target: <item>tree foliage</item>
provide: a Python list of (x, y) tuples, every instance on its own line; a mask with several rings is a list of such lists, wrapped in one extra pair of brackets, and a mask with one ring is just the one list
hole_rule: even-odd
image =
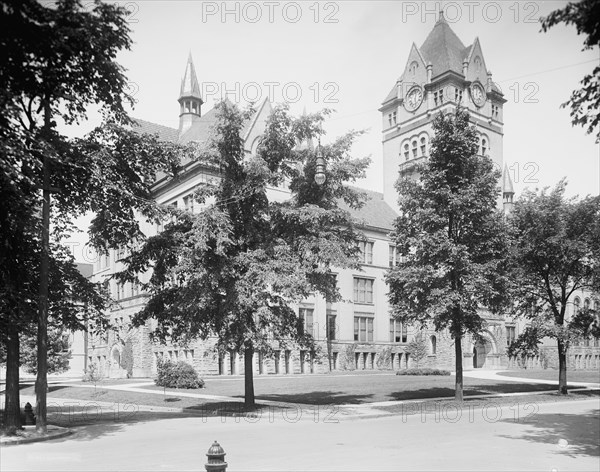
[(421, 361), (427, 356), (428, 350), (427, 342), (423, 334), (420, 331), (409, 343), (407, 347), (407, 351), (411, 358), (416, 364), (417, 369)]
[(574, 293), (579, 290), (585, 290), (596, 294), (600, 293), (600, 198), (589, 196), (579, 200), (565, 197), (566, 182), (562, 180), (552, 190), (526, 191), (516, 203), (510, 221), (513, 244), (511, 252), (511, 270), (512, 290), (514, 303), (512, 307), (513, 314), (529, 320), (537, 327), (524, 333), (529, 343), (540, 342), (546, 336), (557, 340), (559, 352), (559, 390), (566, 394), (566, 353), (573, 340), (594, 331), (594, 310), (582, 310), (572, 318), (568, 318), (568, 308)]
[[(143, 325), (149, 318), (157, 321), (153, 336), (162, 341), (169, 339), (182, 343), (217, 336), (219, 349), (243, 352), (250, 359), (255, 350), (268, 351), (273, 342), (294, 340), (310, 348), (312, 341), (310, 334), (299, 331), (295, 303), (317, 291), (332, 301), (340, 298), (332, 268), (358, 267), (355, 243), (358, 236), (349, 212), (338, 207), (340, 199), (352, 206), (359, 206), (361, 194), (343, 184), (362, 176), (369, 159), (352, 159), (348, 153), (356, 133), (352, 132), (323, 147), (327, 158), (327, 183), (319, 187), (314, 181), (316, 155), (314, 151), (297, 148), (300, 141), (318, 135), (323, 114), (309, 115), (296, 120), (290, 117), (286, 107), (277, 107), (269, 118), (256, 155), (246, 156), (241, 135), (242, 128), (255, 110), (240, 110), (226, 100), (217, 105), (216, 137), (205, 147), (198, 150), (197, 165), (219, 167), (221, 177), (195, 191), (195, 199), (204, 206), (200, 213), (174, 212), (174, 222), (165, 226), (164, 232), (148, 239), (142, 247), (125, 260), (128, 267), (119, 277), (121, 281), (136, 281), (136, 275), (152, 269), (150, 281), (145, 287), (152, 295), (147, 304), (133, 319), (135, 325)], [(289, 200), (282, 202), (269, 201), (267, 187), (288, 183), (291, 194)], [(246, 402), (254, 403), (253, 393), (247, 383)], [(246, 363), (246, 378), (251, 379), (251, 371)]]
[[(543, 32), (558, 24), (575, 25), (578, 34), (586, 35), (583, 50), (591, 50), (600, 45), (600, 3), (596, 0), (582, 0), (578, 2), (570, 2), (563, 8), (552, 12), (546, 17), (541, 19)], [(560, 106), (564, 107), (570, 106), (573, 125), (583, 126), (589, 134), (596, 133), (596, 141), (600, 143), (600, 64), (594, 68), (591, 74), (586, 74), (581, 82), (581, 88), (573, 91), (569, 100)]]
[(399, 264), (387, 272), (386, 279), (390, 287), (389, 299), (395, 316), (403, 322), (417, 324), (424, 328), (431, 324), (437, 332), (448, 328), (455, 343), (457, 375), (457, 399), (462, 399), (462, 361), (461, 340), (467, 334), (478, 335), (485, 327), (482, 309), (500, 312), (506, 301), (505, 252), (506, 248), (502, 216), (497, 207), (499, 173), (495, 171), (491, 158), (478, 156), (478, 141), (474, 127), (469, 125), (469, 113), (460, 107), (454, 114), (439, 114), (433, 121), (434, 135), (429, 159), (417, 168), (420, 178), (399, 177), (396, 187), (399, 193), (400, 216), (395, 220), (393, 237), (401, 259)]
[[(0, 330), (7, 352), (7, 399), (11, 412), (7, 413), (13, 426), (18, 427), (18, 350), (19, 336), (34, 331), (32, 324), (37, 313), (40, 359), (44, 358), (47, 317), (68, 328), (81, 328), (83, 317), (98, 316), (102, 325), (101, 306), (105, 301), (101, 291), (78, 273), (72, 259), (62, 253), (59, 244), (73, 229), (72, 219), (90, 210), (97, 213), (93, 228), (92, 243), (101, 249), (118, 245), (139, 234), (137, 211), (143, 216), (155, 219), (154, 204), (148, 201), (154, 173), (172, 170), (173, 149), (149, 136), (142, 136), (117, 126), (129, 123), (125, 108), (131, 98), (127, 93), (127, 80), (122, 67), (116, 61), (117, 53), (131, 47), (126, 8), (96, 0), (91, 8), (85, 10), (79, 0), (59, 0), (53, 4), (27, 0), (2, 2), (0, 6), (0, 56), (4, 59), (0, 74), (0, 190), (3, 203), (0, 213)], [(58, 123), (75, 124), (86, 118), (87, 108), (96, 105), (109, 123), (86, 139), (72, 140), (59, 132)], [(42, 363), (38, 377), (38, 429), (45, 430), (45, 370)], [(47, 238), (49, 225), (45, 216), (51, 204), (52, 236)]]

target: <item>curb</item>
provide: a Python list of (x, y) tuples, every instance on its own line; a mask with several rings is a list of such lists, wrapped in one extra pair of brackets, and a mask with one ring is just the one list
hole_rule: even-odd
[[(14, 436), (9, 436), (0, 438), (0, 446), (4, 447), (37, 442), (47, 441), (62, 438), (73, 434), (73, 431), (67, 428), (56, 426), (48, 426), (48, 434), (41, 436), (24, 437)], [(23, 428), (27, 430), (29, 429), (34, 430), (35, 426), (27, 426)]]

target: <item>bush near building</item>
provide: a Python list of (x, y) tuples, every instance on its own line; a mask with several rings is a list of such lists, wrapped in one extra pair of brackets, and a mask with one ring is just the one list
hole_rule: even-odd
[(397, 371), (396, 374), (397, 375), (429, 376), (436, 375), (445, 376), (450, 375), (449, 371), (439, 369), (431, 368), (411, 368), (409, 369), (405, 369)]
[(171, 388), (184, 388), (189, 389), (204, 388), (204, 381), (198, 377), (198, 374), (194, 368), (188, 363), (181, 361), (174, 363), (168, 360), (164, 361), (159, 359), (157, 366), (157, 377), (155, 380), (155, 385)]

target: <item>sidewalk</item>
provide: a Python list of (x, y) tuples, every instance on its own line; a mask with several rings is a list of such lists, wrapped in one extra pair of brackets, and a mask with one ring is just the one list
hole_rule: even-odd
[[(547, 385), (558, 385), (558, 379), (554, 380), (549, 380), (515, 377), (511, 377), (503, 375), (499, 375), (498, 372), (508, 372), (505, 370), (485, 370), (480, 369), (476, 370), (463, 371), (463, 375), (466, 377), (485, 379), (511, 381), (525, 383), (535, 383)], [(575, 387), (596, 388), (600, 388), (600, 383), (586, 382), (577, 382), (568, 380), (568, 385)]]

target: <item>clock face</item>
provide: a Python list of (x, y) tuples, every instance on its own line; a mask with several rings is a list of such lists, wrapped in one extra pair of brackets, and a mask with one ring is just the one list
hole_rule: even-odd
[(412, 112), (419, 108), (422, 102), (423, 98), (423, 92), (419, 86), (415, 85), (408, 92), (405, 98), (404, 102), (404, 106), (406, 110)]
[(486, 95), (485, 91), (483, 87), (480, 83), (476, 82), (471, 85), (470, 89), (472, 100), (477, 107), (482, 107), (486, 100)]

